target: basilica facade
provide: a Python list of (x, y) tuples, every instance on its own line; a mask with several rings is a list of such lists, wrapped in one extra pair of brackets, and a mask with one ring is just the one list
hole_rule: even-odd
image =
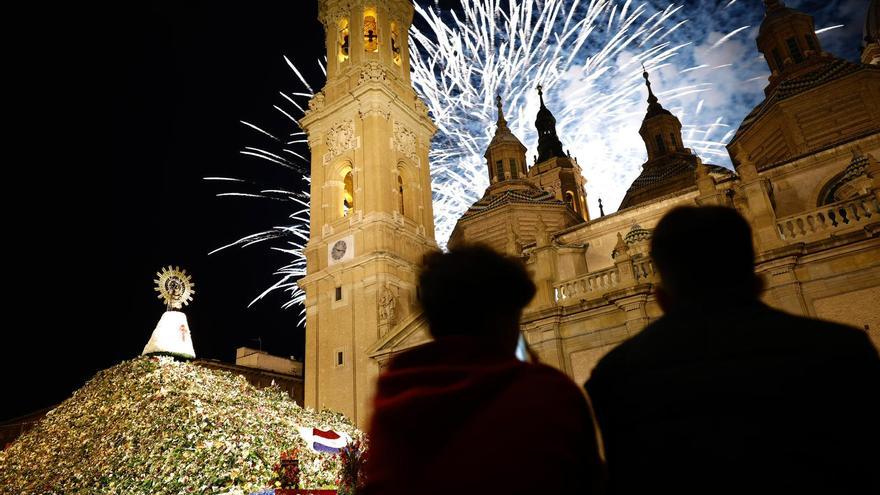
[[(646, 71), (647, 108), (639, 133), (646, 146), (647, 159), (615, 214), (588, 211), (583, 168), (564, 149), (551, 112), (539, 91), (540, 107), (535, 123), (539, 138), (537, 159), (529, 166), (524, 144), (508, 129), (500, 97), (494, 137), (485, 153), (489, 187), (457, 222), (449, 246), (480, 242), (525, 261), (539, 290), (523, 315), (522, 330), (528, 343), (544, 362), (560, 369), (581, 384), (601, 356), (662, 314), (653, 294), (658, 280), (648, 249), (653, 227), (669, 209), (683, 205), (724, 205), (738, 209), (753, 227), (758, 271), (765, 280), (764, 302), (787, 311), (841, 322), (863, 328), (880, 347), (880, 161), (880, 68), (877, 0), (871, 0), (861, 63), (851, 63), (823, 50), (809, 15), (786, 7), (779, 0), (764, 0), (766, 14), (756, 42), (771, 71), (764, 99), (743, 121), (728, 146), (735, 171), (704, 162), (682, 143), (681, 122), (657, 99)], [(365, 427), (375, 378), (392, 356), (430, 339), (419, 308), (416, 282), (420, 257), (437, 247), (434, 237), (428, 153), (435, 127), (410, 84), (407, 35), (414, 11), (410, 1), (320, 0), (320, 17), (327, 35), (328, 80), (302, 121), (312, 151), (311, 236), (306, 249), (308, 275), (299, 282), (306, 292), (305, 405), (338, 410)]]

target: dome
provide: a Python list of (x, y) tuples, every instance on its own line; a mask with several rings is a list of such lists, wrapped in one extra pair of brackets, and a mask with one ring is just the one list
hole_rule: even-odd
[(500, 95), (496, 97), (496, 102), (498, 115), (498, 119), (496, 123), (496, 131), (492, 139), (484, 156), (488, 157), (490, 149), (496, 146), (504, 144), (514, 144), (524, 152), (525, 152), (526, 148), (516, 136), (510, 130), (504, 117), (501, 98)]
[(630, 230), (626, 235), (624, 239), (627, 245), (634, 244), (634, 243), (650, 239), (651, 237), (651, 231), (643, 228), (639, 224), (634, 224)]
[(771, 26), (781, 21), (793, 18), (800, 17), (810, 18), (811, 16), (797, 10), (786, 7), (783, 2), (776, 0), (765, 0), (764, 4), (766, 13), (759, 30), (759, 36), (764, 33)]

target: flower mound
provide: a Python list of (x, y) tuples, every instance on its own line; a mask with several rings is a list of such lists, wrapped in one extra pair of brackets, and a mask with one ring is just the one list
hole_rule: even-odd
[(315, 427), (347, 433), (357, 440), (364, 437), (341, 414), (300, 408), (280, 389), (256, 389), (242, 377), (221, 370), (211, 370), (165, 357), (140, 357), (100, 372), (74, 395), (49, 413), (46, 418), (0, 454), (0, 494), (128, 494), (251, 493), (268, 487), (273, 480), (273, 468), (283, 451), (298, 447), (301, 486), (308, 488), (334, 488), (340, 467), (337, 459), (309, 450), (297, 432), (297, 426)]

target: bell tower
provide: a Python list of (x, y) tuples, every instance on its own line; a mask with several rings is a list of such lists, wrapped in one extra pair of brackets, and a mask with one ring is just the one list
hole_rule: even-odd
[(409, 0), (319, 0), (319, 18), (326, 33), (327, 83), (313, 98), (299, 125), (306, 131), (311, 152), (311, 235), (306, 247), (307, 275), (298, 282), (306, 294), (305, 405), (311, 408), (333, 410), (346, 414), (361, 428), (367, 427), (374, 384), (380, 366), (367, 352), (379, 339), (415, 312), (417, 268), (426, 252), (436, 250), (428, 153), (435, 127), (410, 83), (408, 33), (415, 9)]
[(825, 56), (816, 33), (812, 16), (785, 6), (783, 0), (764, 0), (765, 17), (761, 24), (756, 42), (759, 50), (763, 55), (771, 71), (768, 87), (764, 91), (768, 95), (782, 79), (799, 75)]

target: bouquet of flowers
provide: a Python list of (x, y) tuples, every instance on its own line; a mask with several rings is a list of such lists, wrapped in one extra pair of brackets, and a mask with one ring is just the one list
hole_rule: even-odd
[(343, 448), (338, 455), (340, 463), (339, 476), (337, 480), (338, 490), (339, 495), (356, 495), (360, 489), (362, 489), (365, 483), (365, 473), (363, 468), (366, 461), (367, 452), (366, 447), (360, 440), (354, 440)]
[(274, 480), (274, 484), (275, 488), (288, 489), (296, 489), (300, 488), (299, 450), (295, 448), (283, 451), (280, 453), (280, 461), (273, 466), (273, 471), (275, 475)]

